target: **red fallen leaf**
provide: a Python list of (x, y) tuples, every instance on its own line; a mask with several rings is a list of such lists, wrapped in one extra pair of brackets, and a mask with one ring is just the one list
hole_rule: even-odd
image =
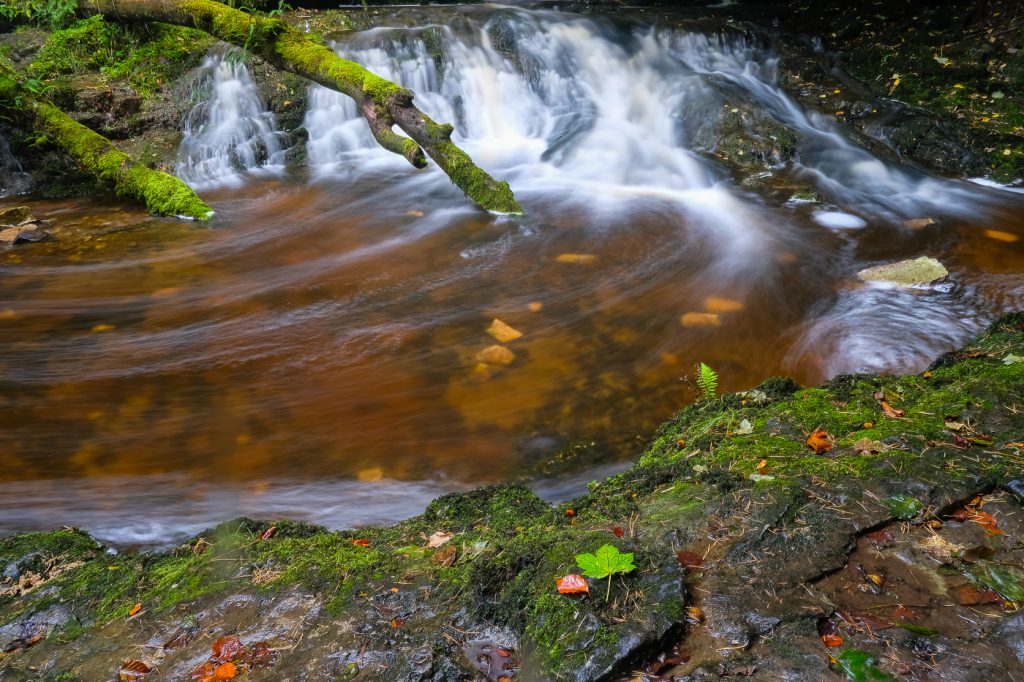
[(952, 513), (950, 517), (958, 521), (965, 522), (970, 519), (973, 512), (974, 511), (967, 507), (963, 507)]
[(676, 554), (677, 560), (682, 567), (689, 569), (698, 569), (703, 563), (703, 558), (701, 555), (694, 552), (683, 550), (679, 550)]
[(901, 409), (894, 408), (889, 405), (887, 401), (883, 400), (879, 402), (884, 414), (887, 416), (894, 418), (900, 418), (905, 415), (905, 411)]
[(577, 516), (576, 515), (576, 513), (573, 509), (569, 508), (571, 509), (566, 509), (565, 512), (566, 516), (571, 517), (569, 518)]
[(509, 650), (501, 648), (499, 648), (495, 650), (498, 655), (502, 657), (506, 658), (511, 656), (511, 652)]
[(886, 547), (893, 543), (895, 538), (889, 530), (883, 528), (883, 529), (866, 534), (866, 536), (871, 542), (880, 547)]
[(623, 537), (624, 533), (624, 529), (620, 527), (615, 527), (611, 530), (615, 536), (620, 538)]
[(820, 429), (816, 430), (807, 438), (806, 443), (813, 449), (816, 454), (823, 454), (829, 452), (833, 449), (833, 442), (827, 431)]
[(564, 594), (589, 593), (589, 586), (585, 578), (577, 574), (569, 574), (556, 580), (557, 589), (559, 593)]
[(1002, 599), (998, 593), (988, 588), (980, 589), (968, 584), (963, 584), (956, 588), (958, 602), (962, 605), (969, 606), (1001, 603)]
[(272, 526), (259, 535), (259, 541), (267, 541), (275, 535), (278, 530), (276, 526)]
[(369, 547), (370, 543), (369, 539), (353, 539), (351, 544), (364, 548)]
[(839, 647), (843, 645), (844, 641), (843, 637), (835, 634), (826, 634), (821, 636), (822, 641), (826, 647), (833, 648)]
[(151, 672), (152, 669), (146, 664), (139, 660), (130, 660), (124, 662), (118, 671), (118, 678), (119, 682), (130, 682), (141, 679)]
[(230, 661), (237, 658), (241, 653), (244, 647), (238, 637), (232, 636), (226, 636), (218, 639), (211, 645), (212, 653), (212, 660), (216, 662)]

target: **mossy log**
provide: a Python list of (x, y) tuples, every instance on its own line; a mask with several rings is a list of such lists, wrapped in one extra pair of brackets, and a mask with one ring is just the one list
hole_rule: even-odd
[[(291, 72), (353, 98), (358, 104), (375, 138), (382, 147), (404, 157), (416, 168), (426, 166), (425, 151), (471, 200), (485, 210), (499, 213), (518, 214), (523, 212), (507, 183), (497, 181), (477, 166), (467, 154), (451, 141), (452, 126), (436, 123), (414, 105), (412, 92), (374, 74), (354, 62), (340, 58), (329, 48), (275, 17), (264, 17), (248, 14), (212, 0), (82, 0), (77, 11), (85, 15), (101, 14), (112, 20), (134, 22), (157, 21), (200, 29), (219, 39), (244, 48), (260, 56), (279, 69)], [(393, 132), (395, 124), (408, 134), (408, 138)]]
[(118, 148), (109, 140), (74, 120), (42, 95), (27, 87), (17, 71), (4, 60), (0, 60), (0, 108), (13, 117), (26, 119), (30, 127), (46, 136), (55, 144), (66, 151), (89, 171), (121, 195), (141, 200), (151, 213), (189, 218), (202, 221), (208, 220), (213, 212), (183, 181), (171, 175), (149, 168)]

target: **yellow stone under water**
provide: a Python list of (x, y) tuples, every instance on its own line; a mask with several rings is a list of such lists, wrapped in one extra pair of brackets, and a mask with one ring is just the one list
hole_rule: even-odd
[(476, 354), (476, 362), (495, 365), (509, 365), (515, 360), (515, 355), (512, 351), (505, 347), (500, 345), (492, 345), (483, 349)]
[(736, 312), (742, 310), (745, 305), (741, 302), (736, 300), (714, 296), (706, 298), (704, 304), (705, 310), (711, 313), (721, 313)]
[(560, 263), (583, 264), (593, 264), (596, 260), (596, 255), (590, 254), (564, 253), (566, 254), (561, 254), (555, 259)]
[(499, 319), (495, 318), (487, 329), (487, 333), (502, 343), (507, 343), (523, 336), (522, 332), (515, 329)]
[(1017, 235), (1009, 232), (994, 230), (985, 230), (984, 233), (986, 237), (1003, 242), (1012, 243), (1017, 241), (1021, 238)]
[(717, 327), (721, 325), (721, 319), (719, 315), (715, 313), (699, 312), (689, 312), (682, 315), (680, 319), (682, 326), (687, 328), (700, 327)]

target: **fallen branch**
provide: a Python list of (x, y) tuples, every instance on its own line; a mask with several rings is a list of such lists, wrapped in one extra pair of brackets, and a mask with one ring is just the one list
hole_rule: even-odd
[(183, 181), (171, 175), (151, 169), (119, 149), (109, 140), (71, 118), (42, 95), (31, 90), (16, 70), (4, 60), (0, 58), (0, 108), (13, 117), (26, 119), (28, 126), (44, 135), (55, 144), (66, 151), (90, 172), (121, 195), (137, 199), (143, 202), (151, 213), (189, 218), (202, 221), (208, 220), (213, 212)]

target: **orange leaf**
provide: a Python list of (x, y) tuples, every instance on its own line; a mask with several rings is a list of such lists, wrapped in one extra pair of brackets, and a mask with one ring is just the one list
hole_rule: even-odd
[(130, 660), (124, 662), (118, 672), (118, 678), (119, 682), (131, 682), (141, 679), (151, 671), (151, 668), (143, 662), (138, 660)]
[(214, 682), (214, 677), (217, 666), (211, 662), (205, 662), (196, 667), (191, 674), (191, 678), (200, 682)]
[(353, 539), (351, 544), (364, 548), (369, 547), (370, 543), (369, 539)]
[(613, 534), (617, 537), (623, 537), (624, 533), (625, 532), (623, 528), (619, 527), (614, 527), (612, 530)]
[(132, 608), (129, 613), (129, 617), (132, 617), (136, 615), (141, 611), (142, 607), (142, 603), (136, 603)]
[(905, 416), (905, 411), (901, 409), (894, 408), (889, 405), (887, 401), (883, 400), (879, 402), (884, 414), (887, 416), (894, 418), (899, 418)]
[(589, 586), (585, 578), (577, 574), (569, 574), (556, 580), (558, 592), (562, 594), (589, 593)]
[(814, 450), (816, 454), (823, 454), (829, 452), (833, 449), (833, 442), (827, 431), (817, 429), (807, 438), (806, 443)]
[(277, 526), (272, 526), (259, 535), (259, 541), (264, 541), (268, 540), (276, 534), (277, 530)]
[(998, 593), (988, 588), (980, 589), (968, 584), (963, 584), (956, 589), (958, 602), (962, 605), (968, 606), (998, 603), (1002, 601)]
[(1004, 531), (999, 528), (997, 519), (991, 514), (978, 510), (971, 515), (970, 520), (984, 527), (987, 532), (994, 535), (1003, 535)]
[(566, 516), (571, 517), (569, 518), (576, 516), (576, 512), (574, 510), (570, 508), (571, 509), (566, 509), (565, 512)]
[(844, 640), (841, 636), (834, 634), (826, 634), (821, 636), (822, 641), (826, 647), (834, 648), (842, 646), (844, 644)]
[(698, 569), (703, 563), (703, 558), (701, 555), (694, 552), (683, 550), (679, 550), (676, 554), (678, 563), (684, 568), (693, 569)]
[(235, 659), (243, 651), (244, 646), (237, 636), (226, 636), (218, 639), (211, 645), (212, 653), (212, 659), (215, 661), (229, 661)]
[(213, 679), (216, 681), (227, 680), (233, 679), (237, 673), (237, 669), (234, 663), (226, 662), (217, 666), (215, 670)]

